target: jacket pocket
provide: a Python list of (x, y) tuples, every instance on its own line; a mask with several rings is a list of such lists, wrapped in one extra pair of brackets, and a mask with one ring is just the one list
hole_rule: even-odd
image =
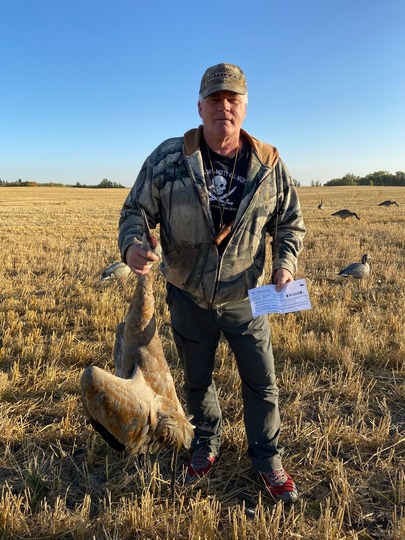
[(165, 262), (166, 268), (163, 269), (169, 281), (179, 287), (191, 292), (196, 291), (200, 288), (203, 280), (209, 280), (210, 276), (215, 276), (216, 268), (216, 257), (213, 257), (213, 247), (212, 243), (203, 243), (195, 244), (183, 242), (177, 252), (173, 250), (166, 253), (165, 258)]
[(227, 249), (226, 259), (224, 256), (221, 275), (221, 279), (229, 283), (234, 282), (235, 287), (244, 287), (247, 289), (256, 287), (257, 283), (263, 272), (264, 262), (264, 253), (262, 247), (254, 250), (252, 246), (248, 246), (242, 249), (241, 246), (233, 246), (229, 245)]

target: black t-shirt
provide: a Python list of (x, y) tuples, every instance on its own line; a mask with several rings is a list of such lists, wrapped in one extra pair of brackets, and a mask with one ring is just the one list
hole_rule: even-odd
[[(216, 153), (211, 150), (208, 151), (207, 144), (202, 136), (201, 145), (205, 174), (210, 202), (210, 206), (216, 232), (218, 233), (222, 225), (228, 225), (234, 221), (242, 198), (246, 182), (248, 164), (250, 156), (250, 144), (242, 138), (242, 148), (239, 152), (235, 164), (235, 157), (230, 158)], [(226, 244), (225, 239), (220, 245), (222, 251)], [(235, 171), (233, 175), (232, 174), (235, 166)]]

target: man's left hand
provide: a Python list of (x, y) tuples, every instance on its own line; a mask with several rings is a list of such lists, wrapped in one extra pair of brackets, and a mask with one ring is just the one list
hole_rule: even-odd
[(273, 278), (273, 282), (276, 286), (276, 292), (280, 292), (286, 283), (294, 281), (294, 280), (293, 276), (289, 270), (282, 268), (279, 269), (275, 271)]

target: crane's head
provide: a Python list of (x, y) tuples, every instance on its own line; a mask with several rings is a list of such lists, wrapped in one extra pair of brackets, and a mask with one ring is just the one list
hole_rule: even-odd
[(142, 245), (141, 243), (142, 248), (152, 252), (160, 257), (161, 257), (161, 247), (159, 243), (157, 238), (152, 234), (145, 211), (141, 207), (141, 212), (143, 223), (143, 228), (144, 232), (143, 234)]

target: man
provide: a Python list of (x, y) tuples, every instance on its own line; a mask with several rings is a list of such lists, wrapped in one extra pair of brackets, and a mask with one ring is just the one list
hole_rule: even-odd
[(193, 454), (187, 469), (187, 479), (191, 481), (209, 473), (219, 454), (222, 428), (222, 416), (212, 375), (216, 350), (221, 333), (225, 336), (234, 354), (241, 378), (244, 413), (249, 455), (270, 494), (277, 500), (293, 502), (299, 497), (296, 485), (283, 467), (278, 443), (280, 422), (271, 338), (267, 315), (253, 318), (247, 291), (264, 282), (265, 247), (267, 234), (272, 237), (272, 279), (278, 291), (293, 279), (305, 232), (298, 196), (290, 176), (276, 149), (256, 139), (241, 129), (247, 106), (247, 85), (243, 71), (233, 64), (218, 64), (207, 69), (202, 78), (197, 109), (204, 125), (189, 131), (182, 137), (172, 138), (161, 143), (146, 160), (122, 209), (119, 225), (119, 245), (123, 259), (136, 275), (145, 275), (158, 257), (140, 247), (142, 232), (141, 207), (145, 210), (153, 228), (159, 223), (163, 257), (161, 268), (167, 280), (167, 297), (174, 337), (184, 371), (184, 388), (188, 411), (196, 428), (192, 447)]

